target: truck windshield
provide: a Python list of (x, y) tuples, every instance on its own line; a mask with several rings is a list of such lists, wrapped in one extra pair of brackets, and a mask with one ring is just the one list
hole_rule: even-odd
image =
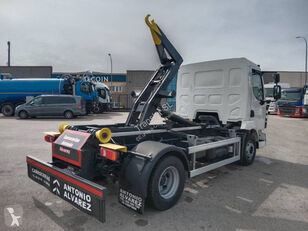
[(105, 99), (106, 97), (106, 90), (104, 89), (98, 89), (98, 94), (101, 98)]
[(265, 97), (273, 97), (273, 88), (265, 88)]
[(85, 93), (86, 94), (90, 94), (91, 90), (91, 86), (87, 83), (82, 83), (80, 89), (81, 87), (81, 92)]
[(281, 100), (300, 100), (301, 98), (301, 91), (282, 91), (281, 98)]

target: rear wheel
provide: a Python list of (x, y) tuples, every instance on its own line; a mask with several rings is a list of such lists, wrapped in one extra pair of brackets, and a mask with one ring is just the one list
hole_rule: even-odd
[(253, 163), (256, 153), (256, 141), (253, 135), (252, 134), (248, 134), (246, 137), (243, 148), (242, 149), (241, 158), (240, 163), (243, 165), (249, 165)]
[(19, 113), (19, 117), (20, 119), (24, 119), (28, 118), (28, 113), (27, 112), (23, 110), (24, 111), (20, 111)]
[(92, 112), (96, 114), (101, 113), (101, 111), (99, 105), (94, 105), (92, 108)]
[(1, 111), (4, 116), (12, 116), (14, 113), (14, 108), (12, 104), (6, 104), (2, 106)]
[(149, 201), (154, 208), (158, 210), (166, 210), (170, 208), (176, 204), (180, 197), (182, 193), (184, 188), (185, 178), (185, 172), (184, 167), (182, 161), (178, 158), (174, 156), (168, 156), (161, 160), (155, 168), (152, 173), (149, 183), (149, 198), (148, 196)]
[(64, 113), (64, 117), (67, 119), (71, 119), (75, 116), (74, 115), (72, 111), (65, 111)]

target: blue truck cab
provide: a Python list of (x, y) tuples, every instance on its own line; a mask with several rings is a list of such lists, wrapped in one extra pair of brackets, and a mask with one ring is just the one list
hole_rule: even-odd
[(277, 102), (278, 112), (276, 113), (280, 116), (295, 117), (299, 117), (299, 118), (307, 116), (304, 109), (304, 96), (306, 88), (306, 87), (302, 88), (288, 88), (282, 89), (281, 96), (281, 97)]

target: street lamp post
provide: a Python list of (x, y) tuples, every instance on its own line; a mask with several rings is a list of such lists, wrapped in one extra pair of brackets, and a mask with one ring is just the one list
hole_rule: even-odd
[(8, 48), (8, 60), (7, 65), (10, 66), (10, 41), (7, 42)]
[(111, 67), (110, 68), (111, 72), (110, 70), (111, 78), (111, 87), (113, 83), (112, 74), (112, 69), (113, 65), (112, 62), (112, 58), (111, 53), (108, 53), (108, 55), (110, 59), (110, 65)]
[(113, 83), (112, 68), (113, 64), (112, 66), (112, 58), (111, 53), (108, 53), (108, 55), (110, 59), (110, 68), (111, 82), (110, 86), (111, 90), (111, 96), (113, 91), (112, 87)]
[(305, 42), (306, 46), (305, 61), (305, 86), (307, 83), (307, 41), (305, 37), (301, 36), (299, 36), (295, 37), (299, 39), (300, 38), (302, 38)]

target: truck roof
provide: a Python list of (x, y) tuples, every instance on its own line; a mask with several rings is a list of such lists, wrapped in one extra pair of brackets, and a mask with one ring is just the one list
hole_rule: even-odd
[(238, 57), (240, 58), (236, 58), (222, 59), (212, 60), (200, 62), (194, 63), (190, 63), (182, 65), (183, 66), (192, 65), (196, 65), (200, 64), (204, 65), (204, 63), (213, 63), (217, 62), (221, 63), (226, 62), (224, 63), (235, 62), (244, 62), (254, 65), (252, 66), (257, 66), (256, 64), (244, 57)]

